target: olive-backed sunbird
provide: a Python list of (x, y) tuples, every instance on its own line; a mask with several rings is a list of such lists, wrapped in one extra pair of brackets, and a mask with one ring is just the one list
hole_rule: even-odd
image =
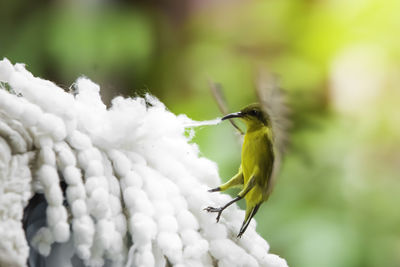
[(241, 155), (241, 163), (238, 173), (232, 177), (229, 181), (209, 191), (210, 192), (224, 191), (233, 187), (240, 187), (241, 189), (236, 198), (221, 207), (208, 207), (204, 209), (209, 212), (217, 212), (217, 222), (219, 221), (222, 211), (235, 202), (244, 198), (246, 203), (246, 211), (243, 223), (237, 237), (240, 238), (246, 230), (251, 220), (257, 212), (261, 204), (269, 198), (274, 186), (278, 166), (280, 162), (282, 137), (280, 132), (281, 128), (278, 120), (280, 119), (274, 112), (268, 102), (264, 103), (261, 97), (261, 104), (252, 104), (245, 107), (240, 112), (228, 114), (221, 119), (223, 120), (237, 118), (242, 119), (246, 125), (247, 130), (244, 136)]

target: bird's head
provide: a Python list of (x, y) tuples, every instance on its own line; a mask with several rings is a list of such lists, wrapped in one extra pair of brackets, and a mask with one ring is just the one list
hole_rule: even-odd
[(224, 120), (234, 118), (239, 118), (243, 120), (247, 125), (248, 126), (268, 126), (268, 121), (269, 121), (268, 117), (262, 109), (260, 105), (256, 103), (255, 104), (251, 104), (245, 107), (238, 112), (229, 114), (223, 117), (222, 120)]

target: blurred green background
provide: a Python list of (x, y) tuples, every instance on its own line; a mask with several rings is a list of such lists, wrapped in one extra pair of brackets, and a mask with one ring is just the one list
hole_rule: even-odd
[[(184, 113), (196, 120), (212, 119), (221, 115), (206, 83), (210, 79), (222, 84), (232, 112), (255, 100), (254, 77), (261, 66), (279, 75), (282, 87), (286, 90), (292, 111), (291, 147), (285, 159), (283, 169), (273, 195), (257, 214), (257, 229), (271, 245), (271, 251), (287, 259), (290, 266), (302, 267), (375, 266), (400, 266), (400, 114), (399, 109), (400, 87), (400, 1), (396, 0), (259, 0), (191, 0), (183, 1), (161, 0), (136, 1), (120, 0), (109, 1), (47, 0), (29, 1), (16, 0), (0, 2), (0, 57), (6, 56), (13, 62), (24, 62), (33, 74), (56, 82), (65, 88), (69, 87), (79, 75), (85, 75), (101, 85), (106, 103), (115, 95), (133, 95), (149, 91), (158, 97), (173, 113)], [(233, 129), (228, 123), (197, 129), (194, 141), (199, 144), (202, 154), (218, 163), (221, 177), (227, 181), (236, 171), (240, 162), (240, 145)]]

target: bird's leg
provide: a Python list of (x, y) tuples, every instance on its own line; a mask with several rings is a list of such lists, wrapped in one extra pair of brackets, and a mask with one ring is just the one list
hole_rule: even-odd
[[(241, 185), (243, 185), (243, 174), (241, 166), (238, 173), (227, 182), (223, 184), (218, 187), (208, 190), (210, 192), (214, 192), (227, 190), (229, 188)], [(225, 209), (235, 202), (241, 199), (244, 196), (237, 196), (237, 197), (223, 206), (218, 208), (215, 208), (210, 206), (204, 209), (205, 210), (209, 212), (218, 212), (217, 218), (216, 219), (218, 223), (223, 210)]]
[(238, 197), (239, 196), (243, 198), (255, 185), (256, 178), (255, 177), (257, 176), (253, 175), (249, 180), (244, 186), (244, 188), (238, 193)]
[(212, 207), (210, 206), (204, 209), (205, 210), (209, 212), (218, 212), (217, 218), (216, 219), (218, 223), (223, 210), (225, 209), (235, 202), (241, 199), (243, 197), (237, 196), (237, 197), (233, 199), (233, 200), (229, 202), (225, 205), (221, 207), (217, 208)]
[(243, 174), (240, 168), (238, 173), (230, 179), (230, 180), (223, 184), (218, 187), (208, 190), (208, 192), (213, 192), (224, 191), (232, 187), (238, 186), (243, 184)]

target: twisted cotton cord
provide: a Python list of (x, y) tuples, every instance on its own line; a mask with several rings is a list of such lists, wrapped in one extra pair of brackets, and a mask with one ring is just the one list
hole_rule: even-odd
[(154, 240), (157, 230), (157, 226), (152, 217), (154, 213), (154, 207), (148, 199), (146, 193), (142, 190), (143, 180), (136, 172), (132, 171), (131, 163), (127, 156), (121, 152), (116, 150), (111, 150), (108, 154), (113, 166), (114, 172), (119, 178), (121, 184), (121, 188), (124, 188), (122, 194), (125, 206), (127, 210), (128, 218), (128, 228), (131, 235), (131, 238), (134, 242), (135, 249), (132, 253), (134, 259), (128, 259), (128, 263), (133, 261), (134, 266), (153, 266), (155, 263), (155, 259), (152, 250), (152, 240)]
[(86, 260), (90, 258), (90, 250), (93, 240), (94, 230), (94, 223), (89, 214), (86, 202), (86, 193), (81, 171), (77, 166), (77, 159), (75, 154), (71, 147), (65, 142), (60, 142), (55, 145), (55, 150), (57, 154), (57, 165), (60, 171), (62, 172), (64, 180), (67, 185), (66, 194), (67, 200), (69, 204), (72, 215), (72, 228), (74, 244), (76, 251), (79, 257)]
[(119, 181), (115, 174), (114, 174), (111, 162), (107, 156), (107, 153), (103, 152), (104, 174), (107, 180), (109, 187), (109, 202), (111, 215), (111, 219), (114, 225), (115, 232), (113, 233), (114, 237), (109, 247), (106, 251), (106, 256), (118, 265), (122, 265), (124, 261), (125, 263), (127, 252), (126, 241), (125, 237), (127, 232), (127, 220), (122, 208), (123, 202), (121, 195), (121, 189)]
[(55, 154), (53, 150), (53, 140), (47, 136), (42, 136), (39, 141), (41, 148), (38, 157), (38, 161), (39, 167), (36, 173), (36, 177), (40, 184), (40, 188), (37, 189), (40, 193), (42, 189), (48, 204), (46, 209), (47, 221), (47, 227), (42, 227), (34, 237), (32, 241), (33, 245), (37, 248), (42, 255), (48, 256), (51, 250), (51, 245), (55, 242), (64, 242), (68, 241), (70, 233), (69, 230), (69, 225), (67, 219), (67, 212), (65, 207), (63, 204), (63, 194), (60, 186), (58, 172), (57, 173)]
[[(29, 165), (32, 158), (31, 153), (17, 154), (12, 153), (18, 148), (23, 147), (23, 145), (14, 143), (15, 147), (11, 147), (4, 137), (2, 128), (0, 131), (0, 216), (0, 240), (2, 240), (0, 258), (5, 264), (19, 266), (24, 266), (26, 257), (28, 256), (29, 248), (25, 238), (25, 234), (22, 226), (23, 208), (31, 196), (31, 175)], [(9, 133), (13, 129), (8, 129)], [(14, 133), (19, 134), (16, 130)]]
[(103, 253), (110, 247), (111, 243), (110, 239), (114, 238), (115, 227), (113, 222), (111, 220), (111, 212), (108, 203), (109, 195), (108, 188), (109, 188), (107, 179), (103, 173), (102, 157), (100, 151), (92, 145), (90, 138), (83, 133), (76, 130), (72, 134), (69, 139), (69, 143), (74, 149), (78, 151), (78, 166), (83, 170), (85, 183), (85, 192), (87, 197), (86, 201), (89, 214), (95, 219), (93, 235), (90, 235), (90, 241), (91, 249), (87, 258), (85, 258), (90, 265), (97, 266), (101, 266), (104, 264)]

